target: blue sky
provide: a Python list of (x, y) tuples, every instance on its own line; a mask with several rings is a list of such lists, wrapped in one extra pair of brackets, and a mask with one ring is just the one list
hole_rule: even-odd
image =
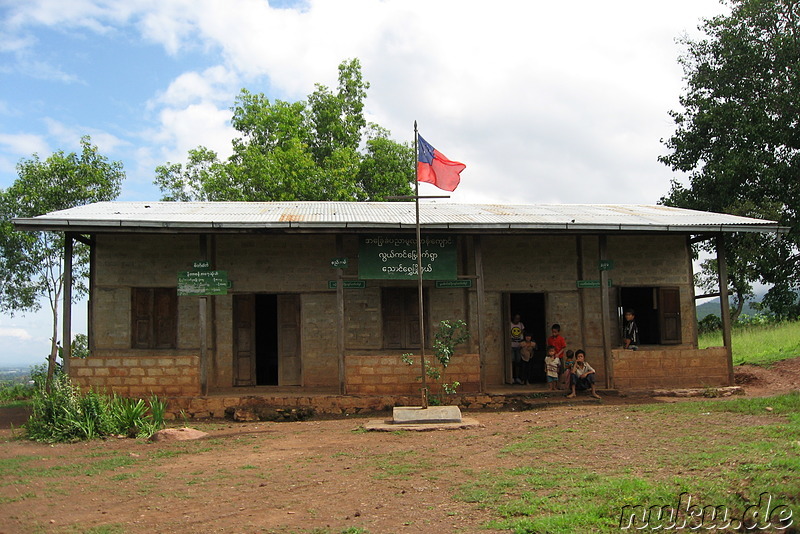
[[(44, 159), (56, 150), (78, 151), (80, 136), (89, 135), (105, 156), (122, 162), (127, 174), (121, 200), (158, 200), (159, 192), (152, 182), (156, 165), (184, 160), (188, 149), (204, 144), (226, 157), (232, 136), (229, 109), (240, 88), (266, 93), (271, 99), (298, 100), (313, 91), (316, 82), (335, 87), (338, 63), (349, 58), (360, 58), (365, 79), (372, 83), (365, 106), (368, 119), (390, 129), (397, 141), (412, 141), (414, 119), (425, 138), (448, 157), (468, 164), (451, 202), (655, 203), (668, 189), (673, 173), (656, 161), (665, 150), (660, 141), (675, 129), (667, 112), (676, 108), (683, 85), (678, 38), (685, 34), (696, 36), (700, 20), (727, 11), (717, 0), (675, 0), (655, 3), (632, 0), (540, 2), (449, 0), (310, 0), (306, 2), (251, 0), (77, 0), (0, 0), (0, 189), (16, 180), (16, 163), (36, 153)], [(29, 314), (23, 317), (0, 316), (0, 366), (39, 363), (47, 351), (48, 314)], [(85, 319), (76, 318), (76, 330), (85, 329)]]

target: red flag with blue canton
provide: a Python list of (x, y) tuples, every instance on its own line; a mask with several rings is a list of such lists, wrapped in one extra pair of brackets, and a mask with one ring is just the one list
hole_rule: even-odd
[(441, 189), (448, 191), (454, 191), (460, 182), (460, 172), (466, 168), (465, 164), (449, 160), (431, 145), (418, 135), (418, 153), (417, 176), (418, 181), (430, 183)]

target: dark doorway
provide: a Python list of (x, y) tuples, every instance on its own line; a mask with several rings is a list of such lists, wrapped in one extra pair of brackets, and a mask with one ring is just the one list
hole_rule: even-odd
[(546, 340), (549, 335), (548, 327), (546, 320), (545, 293), (511, 293), (509, 300), (509, 321), (518, 313), (525, 328), (525, 332), (530, 333), (537, 346), (531, 365), (531, 377), (534, 382), (545, 382), (546, 378), (544, 368), (544, 358), (546, 354)]
[(278, 328), (277, 295), (269, 294), (257, 294), (255, 301), (256, 369), (256, 385), (275, 385), (279, 384), (278, 363)]

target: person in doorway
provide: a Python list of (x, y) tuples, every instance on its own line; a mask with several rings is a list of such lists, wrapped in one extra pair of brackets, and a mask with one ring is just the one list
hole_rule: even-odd
[(521, 384), (523, 383), (519, 375), (520, 371), (521, 353), (521, 343), (524, 339), (523, 335), (525, 328), (524, 324), (521, 322), (521, 318), (519, 314), (515, 314), (510, 325), (510, 331), (512, 355), (512, 384)]
[(532, 382), (532, 363), (533, 353), (536, 348), (536, 343), (532, 339), (531, 333), (525, 332), (524, 339), (520, 344), (520, 355), (521, 359), (520, 364), (520, 377), (523, 383), (527, 384)]
[(544, 360), (546, 379), (550, 390), (555, 391), (559, 377), (559, 371), (560, 361), (556, 356), (556, 348), (552, 346), (547, 346), (547, 355)]
[(559, 324), (553, 324), (551, 328), (551, 336), (547, 340), (547, 346), (553, 346), (556, 350), (556, 357), (561, 361), (563, 360), (567, 343), (564, 337), (560, 333), (561, 328)]
[(625, 321), (623, 330), (624, 346), (625, 349), (636, 350), (638, 349), (639, 339), (638, 327), (635, 318), (635, 311), (629, 308), (625, 310), (624, 317)]
[(595, 386), (595, 378), (596, 372), (585, 360), (585, 352), (582, 350), (577, 350), (575, 353), (576, 360), (571, 372), (571, 393), (566, 396), (572, 398), (576, 397), (576, 390), (589, 390), (592, 397), (600, 399), (600, 396), (596, 393)]

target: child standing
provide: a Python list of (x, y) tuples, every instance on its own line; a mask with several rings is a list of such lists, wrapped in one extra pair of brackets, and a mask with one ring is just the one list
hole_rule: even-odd
[(571, 370), (574, 364), (574, 352), (571, 350), (567, 350), (564, 359), (563, 364), (562, 371), (559, 378), (559, 389), (569, 389), (571, 381)]
[(555, 391), (558, 379), (559, 379), (559, 360), (556, 356), (556, 348), (552, 346), (548, 346), (547, 351), (547, 355), (544, 360), (546, 377), (549, 389)]
[(521, 360), (520, 365), (520, 377), (523, 383), (527, 384), (532, 381), (531, 374), (532, 369), (531, 368), (533, 352), (536, 348), (536, 343), (532, 340), (532, 336), (530, 333), (526, 332), (524, 336), (524, 340), (520, 344), (520, 356)]
[(521, 384), (522, 382), (521, 378), (519, 377), (521, 364), (521, 356), (520, 345), (523, 340), (523, 334), (525, 327), (519, 314), (515, 314), (510, 325), (510, 335), (512, 354), (512, 384)]
[(560, 361), (564, 358), (566, 346), (567, 344), (565, 338), (560, 335), (561, 326), (557, 323), (552, 325), (551, 330), (551, 336), (547, 340), (547, 345), (555, 348), (556, 352), (556, 356)]

